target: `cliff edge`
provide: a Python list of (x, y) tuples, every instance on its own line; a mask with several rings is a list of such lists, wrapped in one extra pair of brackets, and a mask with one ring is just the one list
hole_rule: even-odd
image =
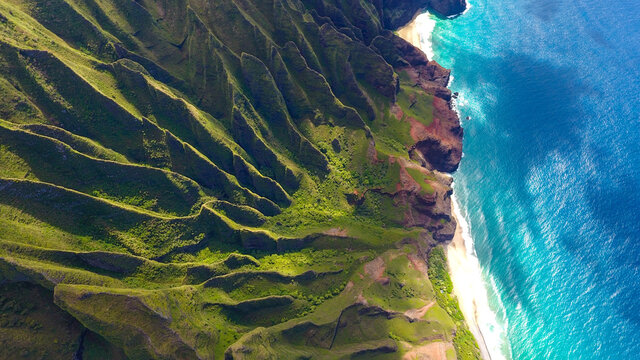
[(435, 247), (452, 238), (456, 225), (450, 211), (451, 179), (443, 173), (455, 171), (461, 156), (463, 134), (447, 88), (450, 73), (392, 32), (426, 7), (447, 16), (463, 10), (465, 1), (209, 0), (13, 0), (0, 2), (0, 343), (0, 356), (157, 359), (369, 358), (373, 356), (450, 358), (476, 355), (454, 303), (446, 291), (447, 277)]
[(465, 11), (467, 5), (465, 0), (382, 0), (383, 17), (384, 23), (386, 28), (394, 30), (403, 26), (410, 22), (417, 13), (428, 10), (441, 16), (447, 17), (457, 15)]

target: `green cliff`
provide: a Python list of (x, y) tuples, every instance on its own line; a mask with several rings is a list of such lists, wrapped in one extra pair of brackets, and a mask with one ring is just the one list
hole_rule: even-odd
[(461, 157), (462, 130), (450, 103), (449, 72), (391, 32), (427, 6), (449, 16), (464, 9), (464, 1), (264, 0), (4, 0), (0, 2), (0, 358), (125, 359), (325, 359), (478, 358), (478, 351), (453, 299), (439, 243), (451, 240), (456, 226), (450, 210), (450, 179), (441, 172), (454, 172)]

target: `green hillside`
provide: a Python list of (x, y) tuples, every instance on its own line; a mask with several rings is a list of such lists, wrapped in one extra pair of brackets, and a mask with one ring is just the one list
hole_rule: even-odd
[(450, 179), (442, 173), (455, 170), (460, 159), (462, 132), (447, 87), (449, 73), (391, 32), (430, 1), (293, 0), (1, 0), (0, 5), (0, 358), (77, 359), (312, 359), (355, 358), (365, 359), (478, 358), (478, 351), (453, 300), (443, 255), (438, 244), (450, 240), (456, 227), (450, 208)]

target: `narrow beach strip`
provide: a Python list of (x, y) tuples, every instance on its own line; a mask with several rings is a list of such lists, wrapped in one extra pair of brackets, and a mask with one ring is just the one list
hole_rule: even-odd
[[(456, 218), (457, 225), (454, 237), (450, 244), (446, 246), (447, 260), (450, 274), (454, 287), (454, 295), (456, 296), (467, 325), (477, 341), (483, 358), (487, 360), (493, 360), (510, 359), (509, 351), (503, 350), (509, 346), (506, 337), (506, 327), (498, 322), (496, 313), (490, 308), (486, 282), (483, 277), (481, 266), (475, 252), (473, 238), (471, 237), (469, 225), (461, 211), (460, 206), (454, 194), (452, 200), (452, 215)], [(424, 52), (431, 61), (435, 58), (432, 43), (432, 35), (437, 23), (437, 18), (433, 15), (426, 12), (419, 15), (412, 21), (402, 28), (396, 31), (399, 36)]]
[(460, 210), (455, 194), (452, 198), (452, 211), (457, 223), (455, 234), (450, 244), (446, 246), (447, 260), (450, 274), (454, 287), (454, 292), (466, 322), (479, 345), (483, 358), (492, 360), (507, 359), (501, 352), (503, 331), (496, 319), (496, 314), (490, 309), (485, 283), (480, 265), (475, 253), (467, 221)]

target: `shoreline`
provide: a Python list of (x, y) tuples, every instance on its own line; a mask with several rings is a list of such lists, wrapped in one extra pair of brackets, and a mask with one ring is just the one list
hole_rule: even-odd
[[(483, 359), (488, 360), (507, 359), (502, 350), (504, 329), (497, 322), (496, 317), (489, 305), (487, 292), (478, 259), (475, 255), (473, 240), (469, 232), (469, 226), (461, 211), (455, 195), (455, 188), (451, 200), (451, 215), (456, 221), (456, 229), (453, 238), (450, 243), (444, 246), (449, 270), (449, 274), (453, 283), (453, 293), (457, 300), (464, 316), (464, 320), (477, 342)], [(403, 27), (397, 30), (397, 35), (425, 53), (429, 60), (433, 60), (432, 34), (436, 25), (436, 20), (430, 13), (426, 12), (417, 15), (414, 19)]]
[(429, 60), (433, 60), (434, 54), (432, 44), (432, 39), (431, 37), (436, 25), (436, 19), (434, 19), (430, 13), (426, 12), (416, 16), (408, 23), (404, 26), (396, 30), (398, 36), (402, 38), (426, 54)]
[(473, 283), (473, 279), (474, 275), (480, 277), (476, 270), (480, 270), (472, 261), (477, 259), (471, 257), (467, 247), (473, 244), (466, 244), (463, 234), (463, 230), (462, 221), (466, 222), (461, 213), (454, 195), (452, 198), (451, 212), (457, 224), (453, 239), (445, 247), (447, 262), (449, 269), (449, 273), (454, 286), (453, 292), (458, 302), (465, 319), (465, 322), (476, 339), (483, 359), (492, 360), (485, 337), (479, 325), (478, 310), (476, 295), (478, 285), (484, 289), (483, 284)]

